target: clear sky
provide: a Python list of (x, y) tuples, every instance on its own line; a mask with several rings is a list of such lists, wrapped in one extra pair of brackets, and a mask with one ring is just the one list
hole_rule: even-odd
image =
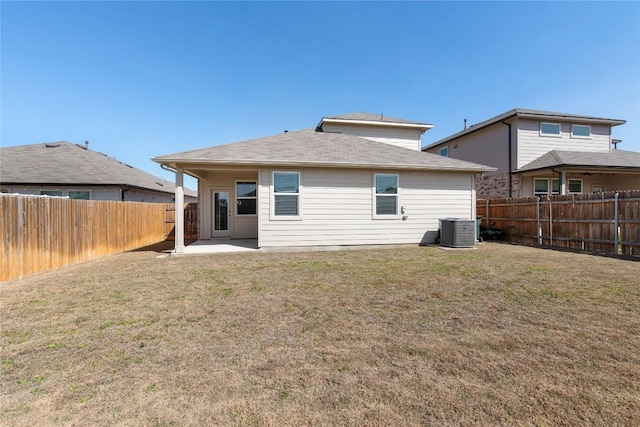
[(62, 140), (79, 143), (89, 139), (91, 148), (172, 181), (173, 176), (148, 159), (157, 156), (316, 126), (321, 117), (361, 111), (431, 123), (436, 127), (423, 135), (423, 146), (461, 130), (466, 117), (471, 125), (517, 107), (626, 119), (627, 124), (614, 128), (614, 137), (622, 139), (621, 149), (640, 151), (640, 2), (142, 2), (19, 2), (1, 1), (1, 146), (8, 146)]

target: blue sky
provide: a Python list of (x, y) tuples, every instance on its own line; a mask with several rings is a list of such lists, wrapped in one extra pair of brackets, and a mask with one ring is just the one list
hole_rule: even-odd
[(640, 2), (157, 2), (1, 2), (1, 145), (5, 146), (62, 140), (79, 143), (89, 139), (91, 148), (173, 181), (173, 176), (150, 161), (151, 157), (315, 126), (322, 116), (362, 111), (432, 123), (435, 127), (423, 135), (423, 146), (460, 130), (466, 117), (471, 125), (516, 107), (626, 119), (627, 124), (614, 128), (614, 137), (622, 139), (621, 149), (640, 151)]

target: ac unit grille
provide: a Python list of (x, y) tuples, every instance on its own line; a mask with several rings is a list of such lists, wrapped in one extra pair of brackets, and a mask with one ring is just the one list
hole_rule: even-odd
[(458, 248), (464, 248), (475, 247), (476, 232), (475, 227), (475, 221), (471, 220), (455, 218), (441, 219), (441, 245), (444, 246)]

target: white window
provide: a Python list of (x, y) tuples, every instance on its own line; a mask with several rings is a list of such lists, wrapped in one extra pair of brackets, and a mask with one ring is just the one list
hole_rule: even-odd
[(541, 122), (540, 125), (540, 135), (543, 136), (560, 136), (561, 133), (560, 124), (556, 123), (547, 123)]
[(582, 193), (582, 180), (580, 179), (569, 179), (568, 182), (568, 189), (569, 193)]
[(375, 202), (374, 211), (374, 218), (396, 218), (398, 215), (398, 209), (399, 175), (395, 174), (374, 174), (374, 181)]
[(589, 138), (591, 135), (591, 130), (590, 126), (586, 125), (577, 125), (573, 124), (572, 126), (571, 124), (571, 137), (574, 138)]
[[(548, 178), (534, 178), (534, 195), (537, 196), (553, 194), (559, 194), (560, 190), (559, 181), (558, 179), (553, 179), (549, 180)], [(551, 180), (551, 190), (549, 186)]]
[(257, 211), (257, 185), (256, 181), (236, 181), (236, 215), (242, 216), (247, 215), (256, 215)]
[(448, 157), (448, 146), (445, 147), (441, 148), (440, 148), (439, 152), (440, 156), (447, 157)]
[(300, 219), (300, 197), (302, 186), (299, 172), (278, 172), (274, 171), (272, 175), (273, 186), (272, 195), (272, 217), (280, 219)]

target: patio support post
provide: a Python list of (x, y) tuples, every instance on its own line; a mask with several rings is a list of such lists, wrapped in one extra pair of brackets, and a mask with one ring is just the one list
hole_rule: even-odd
[(176, 254), (180, 254), (184, 253), (185, 246), (184, 245), (184, 191), (183, 184), (184, 172), (183, 168), (176, 168), (175, 197), (175, 247), (174, 251)]

